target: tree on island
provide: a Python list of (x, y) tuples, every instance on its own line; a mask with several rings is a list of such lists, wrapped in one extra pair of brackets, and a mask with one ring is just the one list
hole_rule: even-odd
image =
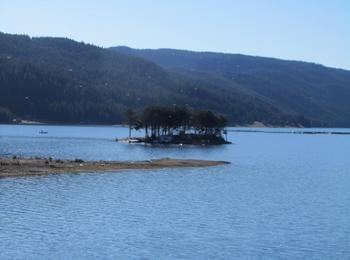
[(173, 107), (154, 106), (143, 109), (143, 112), (136, 116), (135, 111), (127, 110), (126, 113), (127, 120), (129, 127), (129, 139), (131, 136), (131, 129), (139, 129), (144, 128), (145, 132), (145, 136), (144, 141), (149, 142), (168, 142), (181, 143), (185, 142), (189, 143), (194, 142), (201, 142), (203, 141), (215, 143), (225, 142), (222, 136), (223, 131), (227, 125), (227, 119), (222, 115), (217, 115), (211, 111), (203, 110), (195, 111), (185, 107), (171, 106)]
[(199, 111), (194, 114), (193, 118), (194, 122), (193, 121), (193, 126), (200, 134), (209, 135), (216, 135), (220, 133), (227, 125), (227, 120), (224, 116), (220, 115), (216, 115), (211, 111)]
[(125, 118), (126, 122), (129, 127), (129, 142), (131, 138), (131, 132), (133, 128), (135, 128), (137, 123), (138, 117), (135, 111), (134, 110), (129, 108), (129, 109), (126, 110), (125, 114)]

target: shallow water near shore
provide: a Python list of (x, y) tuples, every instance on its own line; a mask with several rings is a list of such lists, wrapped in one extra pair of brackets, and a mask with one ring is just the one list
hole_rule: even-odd
[[(69, 174), (39, 177), (0, 179), (0, 259), (26, 258), (30, 259), (149, 258), (165, 259), (182, 258), (208, 259), (213, 258), (230, 259), (234, 258), (245, 259), (277, 258), (288, 259), (350, 259), (350, 161), (348, 156), (350, 149), (350, 137), (345, 135), (296, 135), (235, 132), (229, 133), (229, 140), (235, 144), (209, 147), (195, 146), (146, 146), (138, 144), (117, 143), (113, 139), (127, 136), (128, 130), (122, 127), (104, 126), (95, 127), (79, 126), (22, 126), (0, 125), (0, 156), (49, 157), (64, 159), (105, 160), (145, 160), (167, 157), (185, 159), (202, 159), (231, 161), (231, 165), (204, 168), (145, 170), (135, 170), (112, 173), (90, 173), (73, 175)], [(40, 130), (48, 131), (46, 135), (39, 135)]]

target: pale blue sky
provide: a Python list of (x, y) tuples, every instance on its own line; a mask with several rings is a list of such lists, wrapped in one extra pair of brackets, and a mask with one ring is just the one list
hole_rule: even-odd
[(148, 0), (101, 0), (97, 1), (87, 0), (0, 0), (0, 32), (28, 34), (32, 36), (62, 36), (106, 47), (120, 45), (125, 45), (136, 48), (172, 48), (247, 54), (316, 62), (329, 66), (350, 69), (350, 0), (210, 0), (178, 0), (174, 1)]

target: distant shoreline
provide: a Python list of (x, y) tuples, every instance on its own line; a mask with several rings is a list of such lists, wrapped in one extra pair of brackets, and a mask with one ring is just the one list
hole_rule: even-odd
[(231, 163), (224, 161), (196, 160), (186, 159), (173, 159), (167, 158), (154, 160), (140, 161), (84, 161), (79, 159), (73, 160), (63, 160), (47, 158), (20, 158), (15, 157), (11, 158), (0, 158), (0, 178), (10, 177), (31, 176), (38, 176), (56, 174), (72, 173), (95, 172), (107, 172), (123, 170), (151, 169), (172, 168), (199, 167), (206, 167), (223, 165)]
[[(307, 130), (278, 130), (278, 128), (277, 127), (274, 131), (274, 128), (268, 128), (264, 129), (233, 129), (227, 130), (228, 132), (235, 133), (258, 133), (277, 134), (287, 134), (306, 135), (350, 135), (350, 132), (332, 131), (327, 131)], [(308, 129), (306, 128), (300, 128), (303, 129)], [(321, 129), (323, 128), (318, 128)], [(327, 129), (329, 128), (324, 128)]]
[[(93, 127), (99, 127), (103, 126), (114, 127), (129, 127), (126, 125), (121, 123), (111, 124), (88, 123), (62, 123), (46, 122), (28, 121), (24, 123), (0, 123), (0, 125), (4, 125), (35, 126), (70, 126)], [(282, 126), (266, 125), (255, 123), (254, 124), (244, 125), (238, 125), (228, 126), (228, 128), (250, 128), (255, 130), (258, 132), (262, 132), (269, 129), (282, 129), (280, 128), (286, 129), (290, 128), (295, 129), (333, 129), (331, 128), (338, 129), (349, 129), (350, 127), (334, 127), (330, 126), (320, 127), (306, 127), (298, 126), (300, 127), (292, 126)], [(244, 131), (238, 130), (242, 133)], [(248, 130), (247, 132), (253, 132)], [(229, 131), (233, 132), (231, 131), (233, 130), (228, 130)]]

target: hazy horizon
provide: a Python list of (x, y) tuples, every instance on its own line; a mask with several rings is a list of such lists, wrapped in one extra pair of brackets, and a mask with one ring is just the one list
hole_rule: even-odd
[(102, 47), (125, 46), (138, 49), (156, 49), (165, 48), (196, 51), (202, 51), (239, 54), (309, 62), (325, 65), (325, 66), (350, 70), (350, 54), (348, 50), (350, 45), (350, 18), (348, 14), (350, 10), (350, 2), (343, 0), (329, 1), (325, 0), (295, 1), (282, 2), (275, 0), (258, 1), (254, 0), (244, 1), (232, 1), (224, 0), (217, 4), (208, 1), (194, 2), (178, 1), (174, 3), (165, 3), (159, 0), (147, 1), (129, 1), (128, 3), (120, 1), (102, 0), (97, 4), (92, 1), (77, 0), (70, 3), (55, 1), (48, 2), (40, 0), (33, 2), (16, 0), (0, 3), (0, 31), (12, 34), (24, 34), (34, 37), (46, 36), (55, 37), (63, 37), (96, 45)]

